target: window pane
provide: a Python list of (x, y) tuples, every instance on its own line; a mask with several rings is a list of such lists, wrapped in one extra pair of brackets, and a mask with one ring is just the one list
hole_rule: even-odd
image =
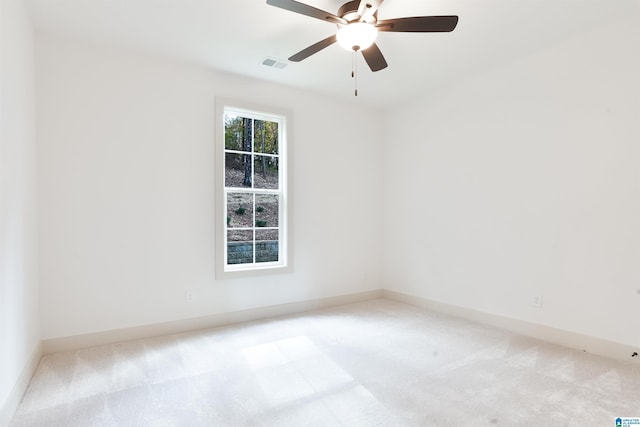
[(253, 263), (253, 251), (254, 247), (253, 238), (253, 231), (249, 230), (228, 230), (227, 235), (227, 264), (244, 264)]
[(248, 119), (233, 115), (225, 114), (224, 123), (225, 121), (225, 149), (251, 152), (251, 119)]
[(216, 168), (216, 221), (216, 233), (223, 232), (223, 238), (216, 241), (216, 277), (219, 273), (224, 277), (247, 271), (287, 266), (287, 258), (282, 254), (287, 254), (286, 241), (279, 242), (280, 237), (287, 235), (287, 219), (283, 208), (287, 197), (285, 193), (287, 159), (280, 156), (286, 152), (287, 143), (285, 131), (287, 119), (285, 115), (252, 110), (240, 104), (233, 106), (219, 104), (216, 99), (216, 111), (224, 110), (216, 119), (215, 125), (221, 131), (216, 133), (216, 157), (222, 168)]
[(253, 228), (253, 194), (241, 193), (227, 193), (227, 227), (232, 228)]
[(255, 120), (254, 123), (254, 152), (259, 153), (278, 154), (278, 123), (269, 121)]
[(225, 156), (225, 187), (229, 188), (232, 187), (236, 188), (239, 187), (251, 187), (252, 179), (251, 156), (249, 155), (226, 153)]
[(279, 189), (278, 176), (278, 158), (276, 157), (256, 155), (254, 161), (255, 179), (254, 188), (271, 189)]
[(278, 230), (256, 230), (256, 263), (265, 262), (274, 262), (278, 261), (279, 244), (278, 237)]
[(279, 223), (278, 219), (279, 215), (279, 207), (278, 203), (279, 197), (278, 195), (270, 195), (258, 194), (256, 197), (256, 212), (255, 216), (256, 220), (256, 226), (265, 227), (278, 227)]

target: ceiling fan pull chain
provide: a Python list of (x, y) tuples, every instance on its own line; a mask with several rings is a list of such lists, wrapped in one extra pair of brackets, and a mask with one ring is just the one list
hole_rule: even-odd
[(357, 64), (357, 50), (355, 49), (353, 50), (352, 59), (352, 78), (355, 78), (354, 82), (355, 88), (354, 92), (354, 96), (358, 96), (358, 92), (357, 87), (358, 89)]
[(355, 64), (354, 60), (355, 56), (355, 52), (353, 52), (352, 55), (352, 68), (351, 77), (354, 78), (355, 76)]

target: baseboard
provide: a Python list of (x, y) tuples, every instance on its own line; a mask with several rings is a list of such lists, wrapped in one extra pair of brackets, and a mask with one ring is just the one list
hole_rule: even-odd
[(45, 354), (74, 350), (94, 346), (102, 345), (131, 340), (172, 334), (204, 329), (286, 315), (380, 298), (383, 290), (375, 290), (306, 301), (295, 302), (239, 311), (225, 313), (142, 326), (57, 338), (43, 340), (43, 350)]
[[(114, 343), (118, 342), (210, 328), (298, 313), (379, 298), (386, 298), (492, 326), (552, 343), (627, 362), (640, 362), (640, 358), (631, 356), (637, 349), (632, 346), (518, 319), (457, 306), (387, 289), (380, 289), (351, 294), (270, 306), (156, 324), (43, 340), (40, 352), (46, 354)], [(40, 357), (39, 355), (31, 370), (24, 369), (30, 373), (24, 383), (23, 392)]]
[(21, 372), (6, 400), (0, 409), (0, 427), (8, 427), (20, 403), (28, 385), (34, 373), (43, 354), (43, 350), (42, 343), (39, 342)]
[(638, 349), (632, 346), (607, 340), (517, 319), (435, 301), (409, 294), (383, 289), (382, 297), (473, 321), (489, 325), (538, 339), (547, 342), (626, 362), (640, 362), (639, 357), (631, 357)]

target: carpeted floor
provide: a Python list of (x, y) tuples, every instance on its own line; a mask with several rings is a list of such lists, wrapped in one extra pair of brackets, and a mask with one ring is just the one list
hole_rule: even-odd
[(617, 416), (640, 416), (640, 367), (568, 349), (385, 299), (380, 299), (316, 312), (177, 335), (139, 340), (44, 356), (13, 420), (12, 427), (33, 426), (372, 426), (586, 426), (601, 427), (614, 426)]

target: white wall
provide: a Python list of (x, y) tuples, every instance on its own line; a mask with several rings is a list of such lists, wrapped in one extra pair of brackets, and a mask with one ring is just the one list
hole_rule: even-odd
[[(41, 36), (37, 42), (39, 202), (42, 338), (47, 339), (345, 294), (384, 287), (443, 302), (538, 323), (632, 345), (640, 345), (634, 316), (640, 303), (640, 271), (636, 266), (640, 253), (640, 179), (637, 166), (640, 115), (639, 62), (635, 54), (640, 32), (629, 19), (447, 88), (420, 101), (384, 114), (310, 93), (173, 62), (50, 36)], [(289, 109), (293, 112), (292, 158), (293, 242), (294, 272), (255, 279), (214, 280), (214, 97), (218, 95)], [(529, 304), (535, 295), (544, 295), (544, 307), (538, 310)], [(194, 303), (185, 303), (185, 291), (194, 292)]]
[[(640, 30), (636, 16), (479, 76), (390, 113), (385, 146), (385, 281), (395, 290), (446, 303), (525, 320), (631, 345), (640, 345), (638, 317), (640, 303), (640, 57), (636, 53), (640, 44)], [(544, 296), (542, 309), (532, 308), (530, 302), (536, 294)]]
[(0, 426), (7, 422), (13, 410), (12, 391), (39, 346), (36, 273), (37, 264), (35, 204), (36, 200), (35, 179), (35, 138), (34, 134), (35, 118), (33, 31), (20, 1), (2, 0), (0, 4), (0, 264)]
[[(46, 36), (38, 38), (37, 51), (39, 190), (41, 241), (41, 298), (44, 339), (101, 331), (378, 289), (381, 257), (379, 227), (382, 216), (380, 169), (381, 113), (280, 86), (94, 45)], [(215, 281), (214, 272), (214, 96), (235, 98), (292, 110), (293, 128), (290, 143), (293, 272), (256, 278)], [(185, 291), (194, 292), (194, 303), (185, 303)]]

